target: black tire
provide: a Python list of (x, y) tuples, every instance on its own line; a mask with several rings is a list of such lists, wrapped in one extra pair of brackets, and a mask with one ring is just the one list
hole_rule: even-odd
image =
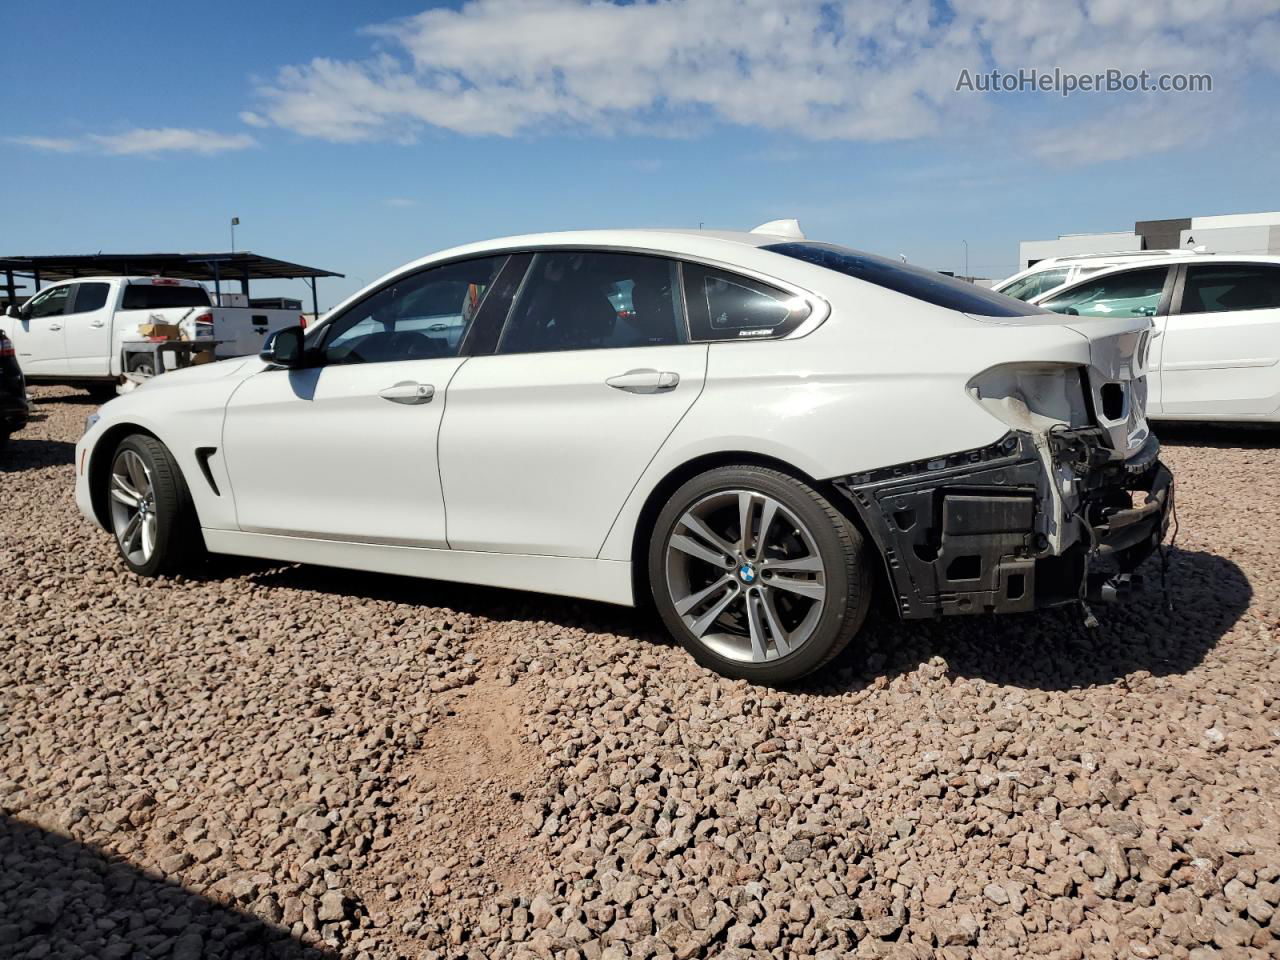
[[(871, 561), (862, 535), (852, 522), (813, 487), (778, 470), (752, 465), (718, 467), (691, 479), (674, 492), (657, 517), (648, 553), (648, 572), (654, 603), (666, 626), (700, 664), (724, 675), (765, 684), (786, 684), (824, 667), (848, 645), (864, 622), (871, 600)], [(686, 512), (730, 491), (745, 491), (775, 500), (804, 526), (821, 561), (826, 593), (810, 633), (797, 648), (761, 661), (738, 659), (723, 655), (698, 637), (676, 610), (675, 589), (668, 581), (668, 547)], [(765, 581), (732, 584), (733, 589), (748, 593), (753, 585), (764, 593)], [(728, 568), (724, 578), (743, 577), (740, 569)], [(766, 577), (761, 563), (759, 577)]]
[(7, 431), (0, 431), (0, 451), (2, 451), (8, 446), (10, 439), (10, 433)]
[(153, 376), (155, 371), (154, 362), (151, 356), (133, 356), (128, 358), (127, 365), (127, 371), (133, 373), (145, 376)]
[[(205, 557), (203, 537), (188, 488), (177, 464), (168, 450), (158, 439), (145, 434), (132, 434), (124, 439), (112, 454), (111, 467), (104, 475), (105, 491), (112, 534), (122, 558), (129, 569), (140, 575), (150, 577), (172, 576), (188, 572)], [(141, 562), (127, 552), (115, 530), (114, 515), (112, 511), (112, 478), (117, 463), (127, 451), (140, 457), (149, 474), (153, 496), (153, 510), (155, 518), (155, 542), (150, 557)]]

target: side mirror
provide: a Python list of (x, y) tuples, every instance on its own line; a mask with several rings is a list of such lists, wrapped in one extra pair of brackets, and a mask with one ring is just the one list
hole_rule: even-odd
[(292, 326), (275, 331), (267, 337), (259, 356), (264, 361), (281, 367), (294, 368), (301, 366), (304, 358), (304, 332), (301, 326)]
[(11, 303), (6, 306), (5, 312), (5, 316), (17, 319), (21, 319), (21, 309), (15, 304)]

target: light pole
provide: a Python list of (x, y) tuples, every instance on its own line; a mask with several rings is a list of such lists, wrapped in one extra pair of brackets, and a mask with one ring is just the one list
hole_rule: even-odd
[(965, 279), (970, 281), (969, 272), (969, 246), (967, 240), (962, 240), (965, 250), (964, 271)]
[(235, 227), (240, 224), (240, 220), (238, 216), (233, 216), (230, 220), (231, 248), (231, 252), (235, 253)]

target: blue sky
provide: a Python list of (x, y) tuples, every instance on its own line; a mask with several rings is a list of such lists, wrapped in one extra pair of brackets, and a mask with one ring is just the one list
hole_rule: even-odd
[[(745, 228), (778, 217), (798, 216), (809, 235), (958, 272), (968, 240), (971, 272), (999, 278), (1015, 268), (1018, 240), (1129, 227), (1138, 219), (1276, 209), (1275, 158), (1280, 141), (1280, 2), (1276, 0), (932, 0), (813, 2), (806, 0), (680, 0), (618, 4), (560, 0), (472, 0), (460, 4), (225, 1), (217, 6), (147, 3), (46, 2), (7, 6), (1, 16), (0, 88), (7, 94), (0, 137), (0, 254), (227, 248), (229, 217), (239, 215), (238, 247), (341, 271), (348, 279), (320, 283), (322, 308), (400, 263), (452, 244), (521, 232), (600, 226), (706, 226)], [(959, 71), (1036, 69), (1208, 72), (1215, 88), (1207, 94), (956, 93)]]

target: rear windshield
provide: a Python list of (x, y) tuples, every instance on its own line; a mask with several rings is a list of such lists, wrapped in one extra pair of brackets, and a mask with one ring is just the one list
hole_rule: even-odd
[(197, 307), (210, 305), (209, 295), (203, 286), (132, 284), (125, 289), (121, 310), (151, 310), (180, 307)]
[(805, 261), (945, 308), (981, 316), (998, 317), (1039, 315), (1046, 311), (1013, 298), (927, 269), (832, 244), (812, 242), (791, 242), (766, 246), (763, 249)]

